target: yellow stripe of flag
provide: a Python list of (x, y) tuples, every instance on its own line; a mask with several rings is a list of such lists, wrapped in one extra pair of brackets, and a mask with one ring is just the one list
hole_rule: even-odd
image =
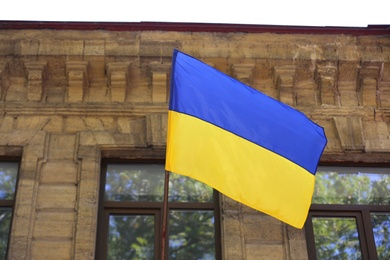
[(304, 169), (292, 162), (255, 144), (211, 124), (197, 118), (169, 110), (166, 168), (169, 171), (191, 177), (211, 186), (233, 199), (277, 218), (297, 228), (302, 228), (307, 216), (311, 201), (314, 185), (315, 177)]

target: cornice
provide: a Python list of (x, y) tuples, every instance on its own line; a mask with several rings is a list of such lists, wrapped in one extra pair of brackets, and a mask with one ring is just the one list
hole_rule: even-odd
[(196, 32), (213, 32), (262, 33), (295, 34), (338, 34), (361, 35), (390, 35), (390, 25), (369, 25), (366, 27), (344, 27), (322, 26), (289, 26), (267, 25), (245, 24), (231, 24), (209, 23), (187, 23), (165, 22), (64, 22), (42, 21), (0, 21), (0, 29), (38, 29), (73, 30), (96, 30), (119, 31), (174, 31), (183, 32), (187, 31)]

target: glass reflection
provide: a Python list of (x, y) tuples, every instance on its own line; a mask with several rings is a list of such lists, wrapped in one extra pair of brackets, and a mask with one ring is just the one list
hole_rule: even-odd
[(110, 215), (109, 220), (108, 250), (108, 259), (116, 260), (129, 259), (154, 259), (154, 233), (155, 223), (154, 216), (146, 215)]
[(16, 162), (0, 162), (0, 200), (13, 200), (15, 191), (17, 174), (18, 172), (18, 165), (20, 165)]
[(4, 208), (0, 209), (0, 259), (6, 259), (6, 255), (8, 242), (9, 233), (11, 222), (12, 211), (11, 208)]
[(175, 210), (170, 212), (169, 221), (169, 259), (183, 259), (206, 260), (215, 259), (214, 221), (214, 216), (213, 211), (195, 211)]
[(170, 173), (169, 201), (176, 202), (213, 202), (213, 189), (209, 186), (193, 179), (182, 175)]
[(318, 167), (316, 178), (315, 189), (312, 202), (314, 204), (354, 204), (377, 205), (390, 205), (390, 169), (386, 168), (347, 167)]
[(162, 201), (164, 184), (164, 165), (153, 165), (149, 164), (145, 165), (141, 164), (109, 164), (107, 167), (105, 191), (105, 200), (116, 201), (147, 201), (151, 202), (158, 201)]
[(378, 259), (390, 259), (390, 214), (380, 213), (373, 213), (375, 214), (371, 214), (371, 220), (373, 228), (374, 238), (377, 252), (378, 256)]
[[(108, 164), (106, 173), (105, 200), (114, 201), (137, 201), (160, 202), (163, 200), (163, 195), (165, 176), (165, 172), (164, 165), (138, 164)], [(213, 202), (213, 189), (206, 185), (191, 178), (177, 174), (170, 173), (169, 190), (169, 201), (176, 202)]]
[(314, 217), (312, 218), (317, 259), (362, 259), (361, 249), (357, 230), (356, 219), (354, 218), (319, 217)]

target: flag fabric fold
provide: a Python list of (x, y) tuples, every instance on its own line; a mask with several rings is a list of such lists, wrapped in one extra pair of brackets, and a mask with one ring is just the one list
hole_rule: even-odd
[(315, 174), (318, 163), (327, 141), (323, 129), (297, 110), (269, 97), (196, 59), (175, 49), (173, 54), (169, 105), (166, 162), (166, 170), (194, 178), (216, 189), (227, 196), (248, 206), (265, 213), (298, 228), (302, 228), (307, 217), (314, 189)]

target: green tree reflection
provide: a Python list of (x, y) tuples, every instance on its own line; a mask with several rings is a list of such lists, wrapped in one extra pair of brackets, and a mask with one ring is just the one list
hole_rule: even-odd
[(325, 218), (319, 217), (317, 218), (313, 218), (313, 228), (315, 231), (315, 242), (317, 254), (317, 259), (362, 259), (358, 234), (356, 224), (356, 220), (353, 218)]
[(112, 215), (109, 220), (108, 255), (108, 259), (116, 260), (129, 259), (139, 260), (150, 259), (154, 259), (154, 239), (155, 235), (154, 228), (154, 216), (146, 215)]
[[(333, 204), (376, 205), (390, 205), (390, 174), (385, 174), (367, 173), (361, 172), (352, 174), (339, 172), (325, 171), (319, 171), (316, 175), (316, 179), (315, 190), (312, 202), (314, 204)], [(338, 259), (358, 259), (361, 257), (360, 252), (360, 246), (358, 242), (358, 235), (355, 219), (351, 220), (346, 218), (321, 218), (313, 218), (313, 224), (317, 254), (318, 259), (335, 259), (336, 255)], [(371, 213), (371, 218), (376, 246), (379, 259), (390, 259), (390, 214)]]
[[(18, 169), (18, 162), (0, 162), (0, 200), (14, 200), (15, 191)], [(6, 255), (7, 248), (12, 216), (12, 208), (8, 207), (2, 207), (0, 210), (0, 259), (5, 259)]]
[[(215, 259), (214, 216), (214, 210), (196, 210), (192, 209), (178, 210), (171, 209), (169, 213), (168, 231), (169, 235), (169, 246), (168, 251), (169, 259), (200, 259), (204, 260)], [(164, 174), (164, 165), (113, 165), (107, 167), (105, 190), (105, 201), (134, 202), (163, 202)], [(110, 215), (109, 224), (108, 249), (108, 259), (154, 259), (154, 242), (160, 231), (156, 230), (154, 215), (135, 214)], [(170, 202), (191, 203), (213, 203), (213, 189), (206, 185), (195, 180), (181, 175), (170, 173), (168, 198)]]

